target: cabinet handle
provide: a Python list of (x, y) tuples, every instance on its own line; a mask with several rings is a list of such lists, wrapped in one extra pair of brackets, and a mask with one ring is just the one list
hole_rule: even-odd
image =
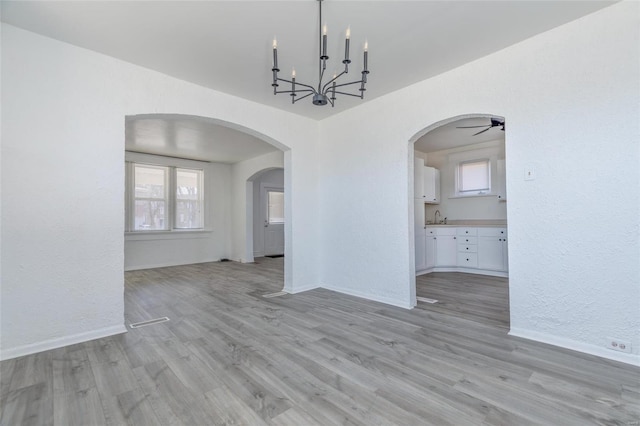
[(453, 239), (457, 239), (457, 237), (453, 237)]

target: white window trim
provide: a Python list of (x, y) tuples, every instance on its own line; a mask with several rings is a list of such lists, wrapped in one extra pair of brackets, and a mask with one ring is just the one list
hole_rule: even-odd
[[(447, 174), (453, 181), (449, 191), (448, 199), (454, 199), (478, 197), (495, 197), (499, 190), (497, 168), (497, 164), (499, 153), (498, 147), (493, 147), (489, 146), (476, 149), (451, 153), (447, 156), (446, 165), (443, 166)], [(484, 194), (458, 194), (458, 164), (463, 163), (489, 159), (490, 163), (490, 191)]]
[[(185, 238), (207, 238), (212, 232), (210, 220), (210, 198), (208, 194), (210, 184), (209, 179), (210, 173), (207, 162), (131, 152), (126, 151), (125, 156), (125, 236), (127, 241), (146, 240), (178, 239)], [(167, 218), (170, 228), (166, 230), (133, 230), (133, 211), (131, 207), (135, 201), (133, 170), (133, 163), (144, 165), (169, 167), (169, 205), (167, 211)], [(175, 228), (175, 212), (176, 188), (175, 169), (202, 170), (203, 200), (203, 228)]]
[[(495, 162), (490, 158), (484, 157), (461, 161), (458, 162), (455, 167), (455, 197), (462, 198), (476, 196), (489, 196), (494, 195), (492, 181), (492, 169), (495, 165)], [(488, 163), (487, 172), (488, 173), (487, 180), (489, 187), (485, 190), (478, 190), (460, 191), (460, 179), (461, 167), (465, 164), (484, 162)]]

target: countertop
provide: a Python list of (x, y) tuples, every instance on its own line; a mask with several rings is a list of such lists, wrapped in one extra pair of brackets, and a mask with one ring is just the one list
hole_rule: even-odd
[(504, 220), (448, 220), (446, 224), (440, 223), (438, 224), (426, 222), (426, 226), (435, 227), (459, 227), (463, 226), (474, 227), (507, 227), (507, 222)]

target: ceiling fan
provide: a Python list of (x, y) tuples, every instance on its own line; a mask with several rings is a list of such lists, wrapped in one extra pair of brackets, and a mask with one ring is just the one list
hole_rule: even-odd
[(493, 118), (491, 118), (491, 122), (489, 125), (469, 126), (465, 126), (455, 127), (458, 128), (484, 128), (484, 130), (482, 130), (472, 135), (473, 136), (475, 136), (485, 132), (489, 130), (494, 127), (498, 127), (501, 126), (501, 130), (504, 131), (505, 129), (505, 122), (506, 121)]

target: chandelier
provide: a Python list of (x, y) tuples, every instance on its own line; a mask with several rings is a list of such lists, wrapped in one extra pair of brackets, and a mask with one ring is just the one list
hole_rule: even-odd
[[(327, 26), (322, 24), (322, 0), (317, 0), (319, 5), (319, 80), (316, 86), (296, 82), (295, 68), (292, 72), (291, 81), (278, 77), (278, 71), (277, 40), (273, 39), (273, 80), (272, 84), (274, 95), (287, 93), (291, 96), (292, 104), (313, 95), (313, 104), (321, 106), (330, 103), (333, 108), (337, 94), (356, 97), (363, 99), (366, 88), (368, 69), (368, 42), (364, 43), (364, 64), (360, 80), (343, 83), (338, 83), (338, 79), (349, 72), (349, 65), (351, 61), (349, 57), (350, 35), (350, 28), (346, 29), (345, 46), (345, 53), (343, 61), (344, 70), (338, 74), (334, 74), (332, 78), (323, 85), (323, 79), (326, 68), (327, 54)], [(279, 82), (290, 83), (290, 90), (278, 90)], [(360, 85), (357, 93), (350, 93), (343, 91), (354, 85)]]

